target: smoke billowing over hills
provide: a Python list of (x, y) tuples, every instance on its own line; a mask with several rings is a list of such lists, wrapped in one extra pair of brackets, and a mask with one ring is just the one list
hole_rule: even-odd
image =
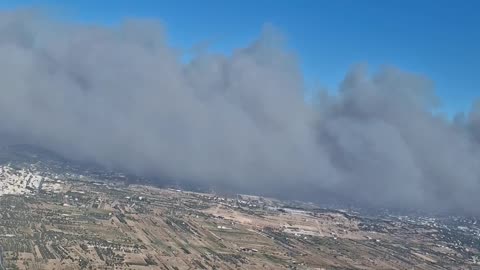
[(305, 104), (303, 78), (295, 57), (284, 45), (275, 31), (266, 29), (253, 44), (236, 50), (229, 56), (205, 53), (197, 55), (188, 63), (182, 63), (179, 51), (169, 46), (163, 29), (157, 22), (132, 20), (111, 28), (76, 25), (53, 21), (30, 11), (0, 12), (0, 133), (23, 142), (42, 146), (71, 158), (92, 161), (107, 166), (118, 167), (137, 173), (262, 193), (280, 194), (306, 200), (315, 200), (324, 195), (348, 198), (373, 207), (398, 207), (476, 212), (480, 201), (480, 105), (468, 115), (449, 121), (432, 113), (437, 102), (432, 82), (428, 78), (393, 68), (384, 68), (371, 76), (363, 66), (356, 66), (347, 74), (336, 96), (320, 95), (313, 105)]

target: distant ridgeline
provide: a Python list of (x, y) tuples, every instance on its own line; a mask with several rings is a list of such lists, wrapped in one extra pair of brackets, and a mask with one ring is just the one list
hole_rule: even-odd
[(64, 164), (69, 162), (66, 159), (55, 153), (51, 151), (36, 146), (25, 144), (19, 144), (15, 145), (11, 145), (0, 148), (0, 164), (8, 164), (8, 163), (17, 165), (28, 164), (34, 164), (38, 162), (49, 163)]
[(95, 164), (79, 161), (69, 160), (56, 153), (40, 147), (26, 144), (18, 144), (14, 145), (11, 145), (0, 148), (0, 165), (4, 166), (7, 165), (10, 167), (18, 169), (29, 168), (34, 168), (38, 173), (47, 172), (63, 175), (67, 174), (74, 175), (83, 175), (88, 176), (93, 179), (132, 182), (137, 182), (138, 177), (126, 174), (118, 170), (113, 171)]
[(15, 144), (6, 146), (0, 147), (0, 166), (7, 166), (11, 168), (20, 170), (25, 169), (33, 170), (40, 174), (47, 172), (62, 175), (81, 175), (85, 176), (89, 179), (95, 179), (101, 181), (120, 181), (129, 184), (143, 184), (167, 187), (173, 187), (187, 190), (204, 191), (208, 190), (204, 187), (199, 187), (192, 181), (179, 181), (173, 180), (167, 176), (156, 176), (144, 177), (130, 173), (128, 173), (121, 169), (114, 168), (114, 169), (104, 167), (90, 162), (68, 159), (54, 152), (38, 146), (27, 144)]

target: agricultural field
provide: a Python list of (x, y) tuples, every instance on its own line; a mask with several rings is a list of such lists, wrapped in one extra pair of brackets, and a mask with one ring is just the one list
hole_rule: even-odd
[(46, 185), (34, 195), (5, 195), (0, 197), (0, 232), (1, 260), (3, 269), (167, 269), (171, 270), (190, 269), (443, 269), (468, 269), (476, 266), (480, 242), (478, 228), (474, 219), (398, 216), (385, 214), (374, 217), (343, 210), (324, 209), (308, 204), (294, 203), (259, 197), (242, 195), (226, 196), (139, 185), (76, 180), (55, 180), (56, 188)]

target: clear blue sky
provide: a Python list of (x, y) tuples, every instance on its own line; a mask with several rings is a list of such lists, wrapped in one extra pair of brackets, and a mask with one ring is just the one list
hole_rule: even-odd
[(171, 42), (178, 47), (188, 48), (197, 43), (209, 42), (215, 50), (228, 52), (233, 48), (246, 45), (256, 37), (265, 23), (271, 23), (286, 34), (289, 46), (299, 55), (308, 83), (318, 82), (331, 88), (336, 87), (349, 67), (354, 63), (365, 62), (375, 67), (384, 64), (390, 64), (408, 70), (425, 74), (435, 81), (438, 93), (442, 100), (445, 112), (467, 111), (473, 99), (480, 96), (480, 0), (419, 0), (415, 1), (371, 0), (185, 0), (168, 1), (156, 0), (18, 0), (14, 1), (0, 1), (0, 8), (34, 6), (49, 10), (65, 19), (89, 23), (114, 24), (127, 17), (159, 18), (166, 26)]

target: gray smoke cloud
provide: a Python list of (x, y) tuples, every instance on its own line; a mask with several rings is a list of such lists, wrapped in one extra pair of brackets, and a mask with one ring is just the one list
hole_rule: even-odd
[(12, 12), (0, 12), (0, 133), (53, 150), (71, 158), (93, 161), (106, 166), (122, 168), (139, 174), (187, 181), (207, 185), (219, 185), (238, 190), (292, 197), (307, 200), (321, 200), (323, 196), (345, 198), (369, 206), (448, 211), (455, 210), (478, 213), (480, 185), (480, 104), (469, 114), (452, 122), (432, 113), (438, 103), (432, 82), (427, 78), (388, 66), (371, 75), (365, 66), (356, 66), (346, 75), (337, 95), (320, 94), (313, 105), (304, 102), (304, 82), (296, 57), (284, 45), (281, 35), (267, 27), (253, 44), (236, 50), (229, 56), (202, 52), (187, 63), (181, 62), (181, 51), (169, 46), (164, 29), (157, 21), (128, 20), (117, 27), (84, 26), (53, 21), (35, 12), (21, 10)]

